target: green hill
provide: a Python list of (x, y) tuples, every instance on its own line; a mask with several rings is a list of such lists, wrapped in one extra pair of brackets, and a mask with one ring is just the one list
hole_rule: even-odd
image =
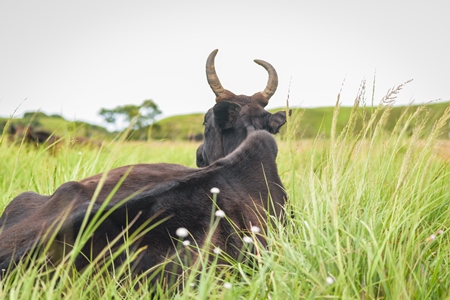
[[(335, 108), (333, 107), (325, 107), (321, 108), (301, 109), (293, 109), (291, 121), (296, 128), (296, 138), (313, 138), (320, 136), (328, 138), (330, 135), (331, 125)], [(450, 106), (450, 102), (433, 103), (425, 105), (425, 110), (421, 113), (424, 117), (426, 113), (430, 116), (426, 121), (424, 132), (430, 132), (434, 124), (443, 114), (446, 108)], [(392, 107), (388, 117), (385, 121), (385, 129), (389, 132), (393, 130), (401, 115), (405, 113), (409, 115), (413, 114), (421, 105), (412, 105), (410, 106), (398, 106)], [(370, 117), (376, 108), (368, 107), (361, 107), (357, 109), (357, 119), (354, 130), (357, 132), (362, 128), (363, 122), (367, 122)], [(346, 126), (353, 108), (351, 107), (340, 107), (336, 127), (337, 133), (340, 133)], [(449, 138), (450, 127), (446, 127), (446, 132), (442, 132), (441, 138)], [(410, 135), (415, 123), (411, 123), (407, 130)], [(402, 122), (406, 122), (406, 117)]]
[[(314, 138), (318, 136), (329, 137), (330, 135), (331, 124), (335, 107), (322, 107), (318, 108), (292, 108), (291, 125), (296, 126), (296, 138)], [(151, 135), (153, 139), (187, 140), (203, 133), (203, 118), (204, 114), (191, 114), (168, 117), (155, 123)], [(445, 109), (450, 106), (450, 102), (439, 102), (441, 103), (427, 104), (425, 112), (429, 114), (425, 132), (429, 132), (436, 121), (442, 116)], [(410, 106), (397, 106), (393, 107), (386, 121), (385, 127), (388, 131), (392, 130), (400, 117), (406, 110), (408, 115), (414, 113), (420, 105), (412, 105)], [(338, 133), (344, 129), (349, 119), (353, 108), (351, 107), (340, 107), (336, 126)], [(358, 116), (355, 126), (355, 131), (361, 129), (364, 121), (369, 119), (372, 113), (377, 108), (365, 107), (357, 108)], [(282, 110), (286, 108), (271, 109), (271, 113)], [(441, 137), (449, 137), (449, 132), (444, 132)], [(414, 124), (410, 124), (410, 134)], [(450, 131), (450, 127), (446, 129)], [(281, 135), (284, 135), (282, 130)]]
[(7, 123), (10, 125), (32, 126), (35, 130), (42, 130), (53, 133), (54, 135), (61, 136), (66, 136), (69, 132), (71, 136), (86, 137), (95, 140), (111, 139), (117, 134), (113, 134), (103, 127), (79, 121), (69, 121), (58, 115), (53, 115), (49, 116), (41, 112), (29, 112), (24, 114), (23, 118), (16, 118), (12, 119), (6, 118), (0, 118), (0, 133), (3, 131)]
[[(160, 120), (149, 127), (129, 133), (129, 140), (144, 140), (148, 137), (157, 140), (200, 140), (203, 134), (203, 113), (173, 116)], [(105, 128), (83, 122), (76, 122), (68, 121), (57, 115), (49, 116), (39, 112), (37, 113), (26, 113), (23, 118), (10, 120), (12, 124), (26, 125), (30, 124), (36, 128), (52, 132), (56, 135), (62, 136), (68, 134), (101, 140), (114, 138), (118, 134), (109, 132)], [(335, 107), (321, 107), (319, 108), (293, 108), (290, 123), (295, 129), (297, 138), (304, 138), (329, 137), (332, 119)], [(445, 109), (450, 106), (450, 102), (441, 102), (426, 105), (423, 114), (429, 114), (424, 132), (430, 132), (434, 123), (442, 116)], [(387, 131), (391, 131), (403, 113), (413, 114), (420, 105), (396, 106), (392, 108), (388, 117), (385, 121), (385, 127)], [(358, 107), (357, 112), (357, 119), (354, 130), (358, 131), (369, 118), (376, 108), (368, 107)], [(353, 107), (340, 107), (336, 127), (338, 133), (344, 129), (348, 121)], [(450, 138), (450, 127), (446, 127), (446, 131), (442, 133), (441, 138)], [(0, 118), (0, 131), (9, 119)], [(285, 108), (272, 109), (271, 112), (282, 110)], [(408, 129), (412, 134), (413, 123)]]
[(163, 119), (153, 124), (151, 133), (151, 137), (154, 139), (186, 140), (194, 140), (203, 134), (203, 123), (204, 113), (199, 113), (195, 114), (182, 115), (174, 116)]

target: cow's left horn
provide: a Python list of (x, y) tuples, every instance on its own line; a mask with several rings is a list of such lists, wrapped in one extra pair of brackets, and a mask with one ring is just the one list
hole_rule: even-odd
[(208, 83), (218, 99), (225, 91), (220, 82), (215, 70), (214, 61), (216, 55), (219, 49), (215, 49), (217, 50), (212, 51), (210, 55), (208, 57), (206, 65), (206, 71), (207, 79)]
[(266, 69), (269, 74), (269, 78), (266, 87), (263, 92), (260, 93), (264, 96), (265, 104), (264, 102), (263, 104), (264, 108), (268, 103), (269, 100), (275, 92), (277, 88), (278, 84), (278, 78), (277, 73), (274, 67), (269, 63), (262, 60), (255, 59), (254, 62), (260, 65)]

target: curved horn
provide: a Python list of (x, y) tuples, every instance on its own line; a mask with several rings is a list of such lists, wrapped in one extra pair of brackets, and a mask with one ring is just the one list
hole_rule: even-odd
[(278, 84), (278, 78), (277, 73), (274, 67), (270, 64), (269, 63), (262, 60), (255, 59), (254, 62), (260, 65), (266, 69), (269, 75), (269, 78), (266, 87), (263, 92), (261, 92), (266, 102), (264, 105), (264, 107), (267, 105), (269, 100), (275, 92), (277, 88)]
[(225, 90), (222, 86), (216, 73), (214, 64), (214, 60), (216, 55), (218, 51), (218, 49), (215, 50), (209, 55), (206, 63), (206, 71), (207, 79), (208, 83), (213, 91), (217, 97), (225, 92)]

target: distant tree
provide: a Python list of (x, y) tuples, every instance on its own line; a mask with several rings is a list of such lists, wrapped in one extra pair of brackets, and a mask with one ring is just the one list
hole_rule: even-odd
[(149, 99), (143, 101), (142, 105), (134, 105), (130, 104), (116, 107), (112, 109), (102, 108), (99, 113), (100, 117), (101, 115), (107, 123), (115, 124), (118, 120), (122, 120), (129, 124), (133, 124), (132, 129), (138, 130), (143, 128), (153, 123), (155, 119), (161, 112), (156, 104), (153, 100)]
[(116, 121), (116, 114), (114, 111), (114, 109), (110, 109), (102, 108), (99, 113), (99, 115), (103, 117), (107, 123), (109, 123), (114, 124)]

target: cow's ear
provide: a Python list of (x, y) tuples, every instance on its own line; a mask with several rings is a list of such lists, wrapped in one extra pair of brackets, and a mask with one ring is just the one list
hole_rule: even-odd
[[(268, 127), (268, 131), (273, 134), (274, 134), (278, 133), (280, 129), (286, 122), (286, 113), (285, 111), (281, 111), (271, 115), (269, 118)], [(289, 112), (289, 116), (291, 113), (291, 109)]]
[(215, 122), (220, 129), (223, 130), (231, 128), (235, 122), (239, 114), (241, 107), (237, 104), (231, 102), (225, 101), (221, 101), (216, 104), (213, 108)]

